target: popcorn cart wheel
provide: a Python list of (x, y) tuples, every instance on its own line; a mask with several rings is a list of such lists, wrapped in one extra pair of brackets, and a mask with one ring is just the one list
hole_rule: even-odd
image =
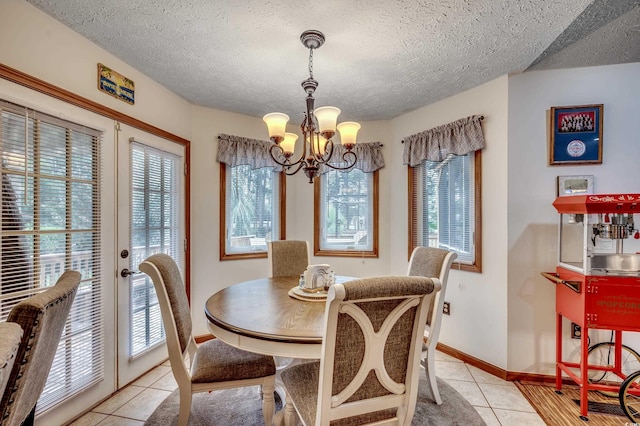
[[(608, 367), (608, 370), (601, 370), (589, 368), (588, 377), (590, 383), (613, 384), (620, 384), (624, 378), (639, 370), (640, 370), (640, 354), (630, 347), (624, 344), (621, 345), (622, 354), (621, 359), (622, 363), (620, 367), (622, 375), (617, 374), (611, 370), (614, 364), (615, 352), (615, 343), (612, 341), (605, 341), (594, 344), (588, 348), (588, 363), (589, 367), (598, 366)], [(606, 390), (600, 389), (596, 391), (605, 396), (615, 398), (619, 397), (619, 392), (615, 390)]]
[(619, 398), (620, 404), (625, 414), (633, 424), (640, 424), (640, 370), (628, 376), (620, 387), (620, 391)]

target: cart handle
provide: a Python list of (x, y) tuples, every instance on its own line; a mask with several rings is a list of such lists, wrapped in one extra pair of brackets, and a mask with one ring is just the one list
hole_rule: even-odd
[(542, 272), (541, 275), (550, 281), (556, 284), (562, 284), (568, 287), (575, 292), (580, 293), (581, 291), (581, 281), (569, 281), (561, 279), (557, 273)]

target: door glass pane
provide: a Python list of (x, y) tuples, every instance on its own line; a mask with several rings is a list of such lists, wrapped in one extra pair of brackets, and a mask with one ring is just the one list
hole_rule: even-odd
[(2, 158), (2, 239), (0, 247), (2, 258), (0, 281), (1, 319), (5, 319), (11, 309), (16, 303), (53, 285), (65, 270), (78, 270), (82, 277), (44, 389), (37, 404), (38, 412), (46, 410), (104, 378), (104, 350), (102, 320), (102, 297), (100, 201), (101, 163), (100, 153), (101, 133), (69, 122), (20, 107), (0, 100), (0, 151)]
[[(131, 254), (131, 270), (137, 270), (139, 264), (149, 256), (156, 253), (164, 253), (171, 256), (180, 266), (183, 249), (181, 231), (182, 216), (181, 209), (182, 192), (181, 157), (133, 141), (131, 148), (131, 228), (130, 236)], [(152, 281), (144, 274), (130, 276), (130, 357), (135, 357), (164, 341), (165, 337), (160, 310)]]

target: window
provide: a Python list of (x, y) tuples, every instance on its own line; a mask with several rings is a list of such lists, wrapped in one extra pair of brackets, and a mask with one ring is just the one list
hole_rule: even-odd
[[(156, 253), (163, 253), (171, 256), (178, 265), (182, 265), (184, 256), (183, 207), (184, 170), (183, 166), (184, 160), (182, 156), (155, 148), (132, 140), (130, 146), (131, 191), (130, 226), (131, 268), (135, 268), (149, 256)], [(165, 341), (165, 334), (158, 300), (152, 280), (145, 274), (131, 276), (129, 287), (131, 318), (129, 322), (130, 354), (132, 358)]]
[(248, 165), (231, 166), (220, 162), (221, 228), (221, 260), (267, 256), (267, 242), (276, 239), (284, 239), (285, 189), (285, 180), (280, 172), (276, 172), (272, 167), (253, 168)]
[(315, 255), (378, 257), (378, 171), (367, 173), (355, 168), (347, 172), (343, 172), (334, 170), (327, 172), (316, 178), (314, 195), (315, 216), (314, 249)]
[(104, 359), (104, 338), (101, 326), (102, 295), (100, 198), (101, 190), (101, 136), (100, 132), (6, 102), (0, 100), (0, 150), (2, 157), (2, 224), (0, 292), (1, 312), (0, 316), (3, 321), (13, 306), (21, 300), (54, 285), (64, 270), (71, 269), (81, 272), (82, 278), (45, 387), (37, 405), (39, 413), (102, 379)]
[(409, 253), (417, 246), (437, 247), (455, 251), (458, 255), (457, 262), (462, 270), (481, 272), (481, 212), (480, 208), (481, 170), (481, 150), (476, 150), (463, 155), (447, 155), (443, 161), (438, 162), (426, 160), (416, 167), (409, 167), (410, 233), (412, 241), (409, 248)]

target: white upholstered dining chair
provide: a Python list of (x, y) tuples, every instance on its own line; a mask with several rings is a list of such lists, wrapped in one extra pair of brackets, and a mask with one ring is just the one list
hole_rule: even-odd
[(438, 405), (442, 404), (442, 400), (437, 385), (435, 370), (435, 353), (441, 326), (444, 301), (448, 278), (452, 263), (456, 259), (457, 254), (451, 251), (432, 247), (416, 247), (412, 253), (409, 263), (407, 275), (412, 276), (416, 276), (433, 277), (438, 278), (441, 284), (441, 289), (428, 297), (429, 303), (429, 307), (426, 325), (426, 357), (424, 361), (425, 370), (433, 398)]
[(294, 240), (277, 240), (268, 242), (268, 277), (289, 276), (298, 276), (303, 273), (310, 263), (310, 247), (308, 241)]
[(292, 366), (282, 371), (281, 377), (286, 390), (285, 425), (295, 425), (297, 411), (304, 425), (410, 425), (415, 410), (419, 378), (421, 345), (419, 337), (423, 332), (428, 309), (426, 296), (440, 288), (439, 280), (435, 278), (400, 276), (384, 276), (359, 279), (331, 286), (326, 302), (321, 361)]
[[(180, 407), (178, 425), (183, 426), (187, 425), (191, 409), (192, 393), (249, 386), (260, 385), (262, 394), (262, 408), (265, 425), (271, 425), (275, 409), (274, 394), (276, 366), (272, 357), (249, 352), (227, 345), (219, 339), (211, 339), (197, 346), (193, 335), (190, 309), (184, 285), (177, 264), (170, 256), (163, 254), (154, 254), (139, 265), (139, 269), (152, 279), (158, 299), (165, 329), (170, 362), (173, 374), (179, 388), (180, 398)], [(190, 367), (184, 360), (188, 354)]]

